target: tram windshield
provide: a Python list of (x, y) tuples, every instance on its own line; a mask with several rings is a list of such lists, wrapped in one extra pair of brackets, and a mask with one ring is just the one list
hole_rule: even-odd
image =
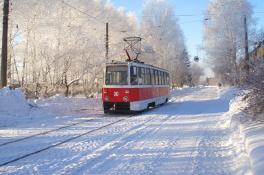
[(128, 85), (127, 76), (128, 78), (128, 66), (122, 65), (123, 66), (118, 66), (114, 65), (116, 66), (107, 66), (106, 69), (105, 84), (108, 85)]

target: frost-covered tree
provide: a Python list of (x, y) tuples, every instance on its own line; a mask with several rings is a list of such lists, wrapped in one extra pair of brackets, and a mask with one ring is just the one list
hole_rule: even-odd
[(13, 82), (19, 82), (22, 86), (38, 95), (41, 90), (44, 94), (48, 94), (52, 92), (66, 91), (66, 93), (70, 92), (74, 88), (74, 84), (80, 83), (75, 91), (83, 91), (88, 94), (95, 89), (95, 79), (102, 80), (102, 72), (105, 59), (105, 23), (109, 21), (110, 51), (110, 60), (120, 60), (123, 56), (123, 46), (121, 42), (125, 34), (120, 31), (126, 31), (127, 34), (133, 35), (136, 28), (136, 21), (133, 14), (127, 14), (121, 9), (117, 9), (112, 5), (110, 1), (98, 0), (77, 0), (61, 1), (47, 0), (43, 1), (35, 0), (13, 0), (10, 14), (13, 36), (16, 31), (20, 35), (13, 41), (18, 41), (18, 44), (12, 43), (15, 54), (12, 56), (16, 58), (16, 63), (11, 63), (17, 65), (18, 69), (18, 75), (13, 78)]
[(189, 55), (186, 49), (184, 49), (179, 57), (175, 59), (174, 64), (174, 70), (171, 70), (171, 76), (172, 82), (176, 85), (181, 87), (184, 85), (192, 85), (192, 77), (191, 68), (192, 70), (191, 64), (189, 59)]
[(180, 86), (185, 83), (185, 78), (189, 71), (188, 66), (188, 58), (184, 42), (184, 37), (182, 32), (178, 23), (178, 19), (174, 15), (175, 12), (171, 5), (167, 1), (151, 0), (146, 0), (144, 3), (143, 12), (143, 16), (141, 22), (141, 31), (144, 43), (143, 44), (143, 59), (145, 62), (160, 66), (169, 70), (171, 74), (172, 83)]
[(244, 34), (244, 17), (246, 17), (248, 22), (249, 28), (252, 20), (251, 16), (252, 10), (250, 3), (246, 0), (213, 0), (209, 2), (206, 14), (206, 21), (204, 27), (204, 48), (208, 58), (208, 60), (216, 76), (220, 79), (225, 83), (232, 84), (237, 84), (239, 80), (239, 70), (238, 66), (239, 58), (244, 58), (243, 51), (245, 41)]
[(111, 1), (101, 0), (70, 0), (66, 1), (58, 0), (47, 0), (43, 1), (37, 0), (13, 0), (10, 13), (10, 46), (12, 53), (10, 56), (11, 63), (10, 70), (11, 74), (10, 83), (18, 83), (28, 91), (37, 96), (41, 94), (49, 95), (57, 92), (76, 93), (81, 92), (88, 95), (93, 91), (98, 88), (95, 81), (102, 81), (102, 74), (105, 61), (105, 22), (109, 23), (110, 50), (109, 55), (109, 60), (125, 60), (126, 58), (123, 48), (122, 38), (128, 36), (138, 36), (140, 33), (143, 38), (143, 51), (142, 59), (148, 63), (167, 68), (171, 73), (171, 78), (173, 82), (179, 85), (186, 84), (186, 75), (190, 75), (187, 50), (185, 46), (183, 34), (174, 15), (174, 11), (167, 1), (156, 1), (147, 0), (144, 4), (143, 17), (139, 26), (139, 22), (133, 13), (127, 13), (121, 8), (115, 8)]
[(201, 82), (201, 78), (204, 74), (204, 70), (199, 64), (195, 64), (195, 63), (191, 65), (191, 73), (192, 81), (192, 85), (197, 85)]
[(254, 40), (254, 44), (259, 44), (259, 43), (264, 41), (264, 29), (263, 28), (261, 29), (260, 30), (256, 32), (256, 35)]
[(184, 79), (183, 84), (190, 85), (192, 85), (192, 81), (191, 66), (190, 58), (188, 53), (186, 49), (185, 48), (182, 54), (182, 58), (181, 56), (182, 61), (181, 65), (183, 65), (182, 69), (183, 68), (184, 69), (180, 72), (182, 72), (182, 75)]

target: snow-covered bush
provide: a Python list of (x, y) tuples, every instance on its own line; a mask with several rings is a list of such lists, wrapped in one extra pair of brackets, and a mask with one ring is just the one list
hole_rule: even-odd
[(30, 106), (26, 99), (24, 94), (21, 89), (17, 89), (13, 90), (6, 87), (0, 90), (0, 116), (4, 115), (7, 116), (18, 116), (22, 115), (27, 114), (30, 109)]
[(247, 112), (252, 114), (256, 117), (257, 115), (259, 120), (260, 118), (264, 119), (264, 59), (260, 59), (253, 64), (255, 64), (251, 71), (247, 81), (247, 85), (252, 89), (250, 93), (246, 96), (248, 99), (249, 106), (246, 109)]

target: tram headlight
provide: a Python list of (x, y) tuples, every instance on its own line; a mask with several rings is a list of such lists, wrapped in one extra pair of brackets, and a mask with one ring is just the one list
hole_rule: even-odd
[(104, 100), (108, 102), (109, 101), (109, 97), (107, 96), (105, 96)]
[(128, 102), (129, 100), (130, 99), (126, 96), (124, 96), (123, 99), (124, 102)]

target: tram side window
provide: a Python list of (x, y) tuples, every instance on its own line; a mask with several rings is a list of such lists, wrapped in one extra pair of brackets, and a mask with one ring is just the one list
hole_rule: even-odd
[(151, 78), (151, 84), (154, 85), (155, 85), (155, 77), (154, 70), (152, 69), (150, 70)]
[(165, 84), (164, 81), (165, 83), (164, 78), (164, 72), (162, 70), (161, 74), (162, 80), (162, 85), (166, 85)]
[(143, 83), (142, 70), (141, 66), (140, 68), (139, 66), (137, 69), (137, 80), (139, 85), (142, 85)]
[(164, 75), (165, 85), (167, 85), (168, 84), (167, 79), (167, 72), (165, 72)]
[(168, 84), (166, 82), (166, 72), (163, 72), (163, 75), (164, 85)]
[(162, 70), (161, 73), (161, 85), (164, 85), (164, 78)]
[(163, 72), (161, 70), (160, 75), (161, 79), (161, 83), (159, 84), (163, 85), (163, 80), (164, 80), (163, 76)]
[(144, 84), (148, 85), (151, 85), (151, 80), (150, 69), (148, 68), (147, 67), (145, 73), (146, 71), (146, 83)]
[(145, 85), (146, 83), (146, 75), (145, 68), (141, 68), (142, 78), (142, 85)]
[(161, 73), (162, 72), (158, 71), (159, 77), (159, 85), (161, 85)]
[(153, 85), (157, 84), (156, 83), (156, 77), (155, 70), (151, 70), (153, 71), (152, 84)]
[(155, 70), (155, 85), (159, 85), (159, 77), (158, 70)]
[(157, 69), (156, 80), (156, 85), (159, 85), (159, 71)]
[(160, 79), (159, 75), (159, 71), (157, 69), (157, 75), (156, 73), (157, 79), (156, 85), (159, 85), (159, 79)]
[(133, 66), (132, 66), (130, 70), (130, 79), (131, 85), (138, 85), (137, 72), (137, 67)]
[(164, 81), (163, 72), (162, 71), (160, 72), (161, 78), (161, 85), (163, 85)]
[(168, 73), (164, 72), (164, 82), (166, 86), (167, 84), (167, 74)]

